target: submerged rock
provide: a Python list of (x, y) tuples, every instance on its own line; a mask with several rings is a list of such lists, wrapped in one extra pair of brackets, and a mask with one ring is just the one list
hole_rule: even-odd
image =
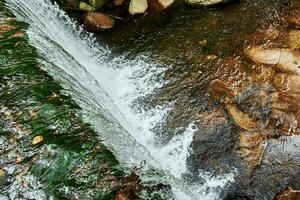
[(145, 13), (148, 7), (148, 5), (147, 0), (131, 0), (130, 2), (129, 9), (129, 13), (132, 15), (141, 14)]
[(209, 6), (210, 6), (222, 3), (226, 3), (234, 1), (235, 0), (185, 0), (185, 2), (186, 4), (194, 7)]
[(99, 12), (91, 12), (87, 13), (84, 19), (84, 25), (86, 29), (90, 31), (97, 32), (110, 29), (114, 26), (115, 22), (116, 21), (112, 18), (106, 15)]

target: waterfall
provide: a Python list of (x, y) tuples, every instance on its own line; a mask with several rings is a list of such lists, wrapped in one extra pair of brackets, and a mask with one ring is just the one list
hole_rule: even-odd
[[(171, 185), (175, 198), (179, 200), (218, 199), (220, 191), (234, 180), (234, 173), (219, 177), (213, 177), (206, 173), (198, 174), (206, 181), (201, 183), (191, 182), (185, 179), (185, 175), (189, 173), (185, 162), (190, 152), (189, 147), (197, 130), (196, 126), (191, 121), (182, 134), (176, 135), (169, 143), (157, 146), (158, 137), (152, 129), (159, 123), (163, 123), (171, 110), (174, 102), (167, 102), (163, 105), (159, 105), (150, 110), (138, 110), (134, 108), (133, 103), (137, 99), (146, 95), (150, 95), (154, 91), (164, 86), (164, 68), (158, 64), (148, 60), (146, 56), (140, 55), (133, 60), (128, 60), (120, 56), (114, 56), (109, 49), (95, 40), (92, 34), (87, 33), (67, 16), (57, 5), (48, 0), (7, 0), (6, 4), (18, 19), (26, 22), (30, 25), (27, 31), (30, 42), (37, 50), (41, 66), (45, 70), (64, 87), (66, 93), (70, 95), (83, 110), (84, 120), (92, 124), (105, 144), (111, 148), (124, 168), (130, 169), (145, 160), (146, 164), (140, 175), (143, 181), (155, 179), (160, 182)], [(155, 170), (161, 172), (162, 176), (152, 177), (148, 175), (148, 170)]]

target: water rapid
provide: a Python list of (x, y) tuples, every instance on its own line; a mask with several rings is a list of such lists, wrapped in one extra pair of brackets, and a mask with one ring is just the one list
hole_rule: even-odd
[[(184, 133), (176, 135), (169, 143), (158, 145), (160, 139), (153, 130), (158, 124), (162, 124), (172, 109), (173, 102), (167, 102), (163, 105), (158, 105), (152, 109), (143, 109), (143, 106), (136, 106), (137, 100), (144, 96), (150, 95), (156, 90), (164, 86), (164, 67), (147, 59), (145, 55), (139, 55), (133, 60), (127, 60), (120, 56), (114, 56), (108, 48), (98, 43), (91, 34), (87, 33), (67, 16), (57, 5), (45, 0), (7, 0), (6, 4), (20, 20), (27, 22), (29, 26), (27, 33), (31, 43), (37, 50), (40, 57), (41, 67), (47, 71), (52, 77), (61, 83), (67, 93), (81, 106), (86, 121), (93, 125), (106, 145), (111, 148), (125, 168), (131, 169), (145, 160), (147, 165), (142, 169), (141, 174), (143, 181), (156, 181), (171, 185), (175, 198), (180, 200), (211, 199), (218, 199), (220, 191), (233, 181), (234, 173), (219, 177), (213, 177), (208, 173), (198, 173), (205, 182), (200, 183), (188, 181), (185, 177), (189, 173), (186, 161), (190, 153), (189, 147), (197, 130), (195, 124), (191, 121), (185, 129)], [(154, 176), (148, 173), (152, 170), (162, 172)]]

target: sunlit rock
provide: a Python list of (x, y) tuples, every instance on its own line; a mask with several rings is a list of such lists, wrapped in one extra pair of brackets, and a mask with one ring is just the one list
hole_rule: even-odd
[(286, 78), (286, 82), (282, 83), (286, 85), (283, 91), (279, 91), (274, 93), (272, 97), (272, 118), (274, 118), (275, 119), (277, 124), (284, 133), (288, 135), (292, 134), (296, 134), (299, 135), (300, 133), (298, 126), (300, 122), (300, 76), (298, 75), (291, 75)]
[(251, 59), (257, 63), (267, 64), (269, 65), (273, 65), (275, 66), (277, 70), (284, 72), (292, 72), (298, 74), (300, 74), (300, 54), (298, 51), (288, 50), (290, 49), (276, 48), (268, 48), (270, 49), (259, 47), (251, 47), (247, 49), (246, 48), (245, 52)]
[(148, 7), (148, 5), (147, 0), (131, 0), (130, 2), (129, 9), (129, 13), (132, 15), (141, 14), (145, 13)]
[(289, 39), (288, 41), (290, 48), (295, 49), (299, 49), (300, 47), (300, 30), (291, 30), (289, 33)]
[(243, 162), (242, 163), (243, 167), (251, 174), (256, 167), (261, 161), (264, 153), (265, 148), (264, 144), (266, 141), (266, 136), (259, 132), (258, 133), (252, 132), (241, 132), (239, 135), (239, 141), (238, 152)]
[(81, 10), (90, 12), (95, 10), (96, 9), (92, 6), (84, 2), (80, 2), (79, 5), (79, 9)]
[(235, 0), (185, 0), (185, 2), (186, 4), (194, 7), (203, 6), (209, 6), (218, 4), (223, 3), (227, 3)]
[(115, 24), (115, 20), (112, 18), (106, 15), (99, 12), (90, 12), (88, 13), (87, 13), (84, 19), (84, 25), (87, 30), (95, 32), (111, 29), (114, 25)]
[(300, 26), (300, 5), (299, 1), (295, 0), (293, 2), (293, 4), (294, 4), (291, 12), (293, 13), (289, 16), (289, 18), (290, 22), (296, 25), (296, 26)]
[(35, 136), (32, 141), (32, 145), (35, 145), (41, 143), (43, 140), (43, 136), (39, 135), (37, 136)]
[(300, 198), (300, 192), (299, 190), (295, 190), (290, 187), (289, 187), (280, 194), (277, 196), (276, 196), (275, 200), (299, 200)]
[(167, 8), (173, 4), (174, 0), (148, 0), (149, 7), (153, 10), (157, 12), (159, 12)]
[(256, 124), (254, 120), (252, 119), (246, 114), (242, 112), (233, 104), (227, 104), (226, 107), (231, 116), (234, 120), (236, 124), (240, 127), (245, 130), (252, 130), (256, 128)]

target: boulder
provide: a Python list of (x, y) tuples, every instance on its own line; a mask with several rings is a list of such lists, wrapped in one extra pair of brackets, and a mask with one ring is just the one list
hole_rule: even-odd
[(116, 21), (112, 18), (106, 15), (99, 12), (91, 12), (87, 13), (84, 19), (84, 25), (86, 29), (93, 32), (97, 32), (110, 29), (114, 26), (115, 22)]
[(167, 8), (173, 4), (174, 0), (148, 0), (149, 8), (150, 6), (151, 10), (156, 11), (154, 12), (159, 12), (166, 9)]
[(185, 3), (190, 6), (195, 7), (210, 6), (218, 4), (226, 3), (234, 1), (235, 0), (185, 0)]
[(129, 9), (129, 13), (132, 15), (141, 14), (145, 13), (148, 7), (148, 5), (147, 0), (131, 0), (130, 2)]

